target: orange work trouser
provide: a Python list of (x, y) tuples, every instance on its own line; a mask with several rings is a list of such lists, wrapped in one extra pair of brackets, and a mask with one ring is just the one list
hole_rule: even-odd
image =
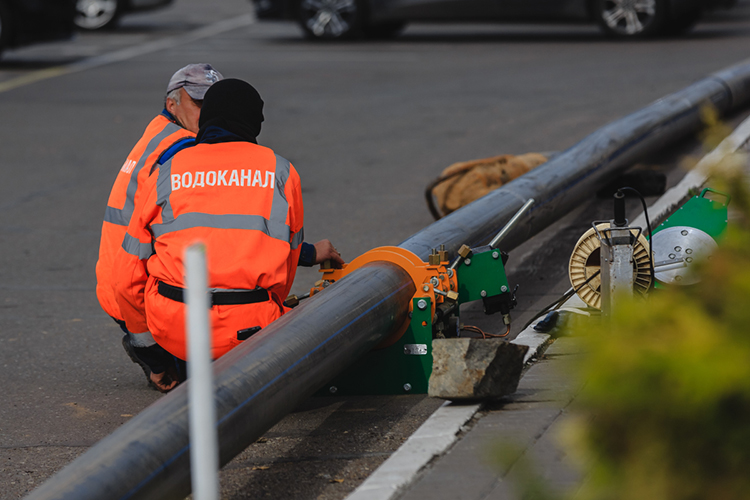
[[(237, 336), (237, 331), (258, 326), (263, 328), (283, 314), (282, 307), (271, 299), (265, 302), (234, 305), (214, 305), (210, 311), (209, 318), (212, 340), (212, 358), (217, 359), (241, 343)], [(147, 282), (145, 294), (145, 307), (149, 330), (158, 344), (175, 356), (187, 361), (186, 314), (185, 304), (163, 296), (158, 293), (157, 281), (152, 275)]]

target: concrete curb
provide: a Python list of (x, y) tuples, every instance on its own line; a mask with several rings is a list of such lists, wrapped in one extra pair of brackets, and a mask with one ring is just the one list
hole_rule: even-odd
[(515, 344), (528, 346), (529, 348), (524, 358), (524, 364), (526, 365), (534, 361), (544, 350), (548, 344), (551, 338), (551, 335), (535, 332), (534, 327), (538, 321), (535, 321), (518, 335), (511, 343)]
[(421, 469), (452, 446), (455, 442), (461, 429), (475, 414), (481, 408), (481, 404), (461, 405), (446, 402), (422, 424), (418, 430), (388, 459), (353, 492), (346, 498), (350, 500), (387, 500), (395, 497), (401, 489), (409, 485)]
[[(422, 424), (412, 436), (352, 493), (348, 496), (346, 500), (389, 500), (395, 497), (401, 490), (409, 485), (420, 471), (436, 458), (445, 453), (457, 440), (462, 429), (482, 407), (482, 403), (469, 405), (446, 402)], [(535, 332), (532, 324), (519, 334), (511, 343), (530, 346), (524, 358), (524, 364), (528, 364), (538, 357), (546, 348), (550, 339), (549, 335)]]
[[(691, 195), (691, 191), (702, 189), (710, 179), (710, 172), (713, 166), (720, 164), (728, 156), (742, 150), (750, 153), (750, 118), (743, 121), (719, 146), (701, 159), (698, 163), (678, 184), (671, 188), (652, 205), (648, 209), (652, 229), (660, 224), (679, 206), (687, 202)], [(642, 227), (646, 226), (645, 214), (640, 214), (631, 225)]]

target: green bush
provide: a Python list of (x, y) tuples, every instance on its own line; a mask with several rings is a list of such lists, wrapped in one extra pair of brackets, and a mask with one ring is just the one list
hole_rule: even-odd
[(735, 219), (720, 243), (720, 249), (701, 269), (702, 281), (697, 285), (653, 291), (647, 299), (620, 303), (609, 321), (580, 323), (575, 330), (590, 339), (588, 351), (578, 368), (586, 383), (577, 401), (577, 415), (567, 429), (567, 440), (590, 468), (586, 481), (575, 498), (603, 500), (627, 500), (750, 499), (750, 200), (745, 189), (746, 179), (736, 166), (722, 171), (717, 187), (731, 193)]

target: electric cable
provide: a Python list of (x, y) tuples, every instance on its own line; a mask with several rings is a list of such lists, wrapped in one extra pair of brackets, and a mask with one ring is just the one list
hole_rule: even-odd
[(646, 221), (649, 237), (649, 248), (648, 253), (651, 276), (651, 287), (655, 286), (654, 285), (655, 279), (655, 274), (653, 262), (653, 253), (652, 249), (653, 245), (652, 230), (648, 213), (647, 205), (644, 198), (639, 191), (634, 188), (630, 187), (622, 187), (617, 190), (621, 192), (624, 190), (631, 191), (637, 195), (640, 199), (642, 204)]
[(522, 331), (529, 327), (534, 321), (551, 310), (558, 310), (562, 303), (579, 291), (592, 280), (599, 275), (601, 271), (599, 270), (583, 282), (579, 287), (575, 289), (572, 287), (561, 296), (561, 297), (544, 308), (525, 324)]
[(510, 331), (510, 325), (507, 326), (505, 333), (501, 334), (494, 334), (488, 333), (484, 331), (480, 328), (476, 326), (470, 325), (465, 325), (459, 329), (469, 331), (482, 335), (482, 339), (491, 338), (500, 338), (507, 337)]

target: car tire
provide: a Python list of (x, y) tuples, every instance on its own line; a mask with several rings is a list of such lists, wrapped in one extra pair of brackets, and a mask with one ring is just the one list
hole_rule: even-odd
[(76, 9), (75, 24), (80, 30), (90, 31), (111, 29), (117, 26), (122, 9), (122, 0), (76, 0)]
[(298, 22), (307, 37), (316, 40), (336, 40), (360, 38), (363, 34), (365, 11), (361, 0), (301, 0), (298, 9)]
[(620, 38), (644, 38), (663, 34), (666, 28), (667, 16), (667, 0), (594, 0), (594, 13), (597, 21), (606, 35)]
[(388, 23), (366, 24), (363, 28), (363, 33), (367, 38), (379, 40), (391, 39), (399, 35), (405, 28), (407, 23), (405, 22), (386, 22)]

